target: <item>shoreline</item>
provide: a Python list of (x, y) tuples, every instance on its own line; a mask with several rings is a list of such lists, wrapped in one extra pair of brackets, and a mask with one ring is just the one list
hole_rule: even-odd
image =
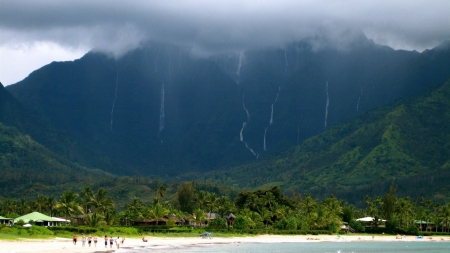
[[(220, 237), (209, 239), (205, 239), (193, 237), (156, 237), (146, 236), (149, 242), (144, 242), (139, 238), (126, 238), (125, 242), (120, 248), (125, 250), (134, 248), (159, 247), (171, 247), (179, 245), (185, 247), (219, 244), (248, 243), (271, 243), (308, 242), (312, 243), (317, 242), (399, 242), (403, 241), (442, 242), (450, 242), (450, 236), (426, 237), (417, 240), (417, 236), (407, 236), (401, 239), (396, 239), (396, 235), (375, 235), (373, 239), (371, 235), (275, 235), (257, 235), (259, 236), (230, 237), (228, 238)], [(60, 252), (71, 253), (111, 253), (118, 250), (116, 245), (104, 247), (104, 241), (100, 241), (96, 247), (85, 245), (83, 248), (80, 241), (77, 245), (73, 245), (72, 240), (67, 238), (54, 238), (52, 239), (29, 239), (12, 241), (0, 240), (0, 253), (29, 253), (33, 252), (54, 253)]]

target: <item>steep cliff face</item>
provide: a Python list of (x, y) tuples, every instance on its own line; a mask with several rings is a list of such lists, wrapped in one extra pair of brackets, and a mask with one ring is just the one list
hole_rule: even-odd
[[(113, 162), (101, 163), (101, 169), (127, 174), (136, 173), (160, 175), (175, 175), (182, 172), (214, 170), (260, 159), (298, 144), (304, 139), (320, 133), (337, 123), (351, 119), (369, 110), (391, 102), (398, 98), (417, 94), (450, 76), (450, 50), (444, 46), (421, 53), (394, 50), (377, 45), (362, 37), (351, 49), (324, 49), (317, 51), (307, 42), (292, 43), (284, 48), (247, 51), (238, 54), (220, 55), (202, 58), (192, 56), (188, 48), (170, 45), (151, 43), (116, 60), (101, 54), (92, 52), (73, 62), (55, 62), (41, 68), (22, 81), (7, 88), (28, 110), (60, 131), (102, 154), (102, 158)], [(85, 160), (85, 164), (90, 166), (92, 162)]]

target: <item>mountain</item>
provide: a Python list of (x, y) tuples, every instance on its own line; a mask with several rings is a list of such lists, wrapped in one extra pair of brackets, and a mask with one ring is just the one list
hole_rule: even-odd
[(331, 193), (348, 200), (357, 201), (363, 199), (364, 195), (381, 195), (388, 191), (390, 184), (398, 185), (398, 193), (404, 196), (408, 195), (413, 197), (428, 196), (437, 199), (448, 198), (450, 191), (449, 183), (450, 173), (450, 79), (441, 85), (436, 86), (419, 96), (401, 99), (390, 104), (367, 112), (350, 121), (335, 125), (321, 134), (303, 141), (300, 145), (269, 159), (251, 163), (228, 170), (212, 172), (196, 176), (200, 178), (211, 178), (239, 188), (261, 188), (281, 185), (285, 191), (308, 192), (323, 197)]
[(0, 123), (6, 126), (10, 126), (16, 128), (21, 134), (31, 136), (31, 138), (46, 148), (58, 155), (72, 162), (88, 165), (88, 167), (97, 168), (107, 166), (113, 170), (118, 166), (100, 151), (96, 150), (93, 150), (79, 142), (70, 136), (63, 133), (45, 121), (35, 116), (31, 113), (4, 88), (3, 85), (0, 85)]
[(389, 103), (399, 98), (418, 94), (450, 76), (450, 51), (445, 45), (421, 53), (396, 50), (375, 44), (362, 35), (354, 40), (349, 48), (323, 47), (319, 49), (310, 41), (295, 42), (282, 48), (262, 49), (204, 57), (193, 56), (188, 47), (156, 43), (150, 43), (128, 53), (118, 60), (94, 51), (73, 62), (54, 62), (32, 73), (22, 81), (6, 88), (27, 110), (41, 120), (86, 148), (100, 155), (87, 159), (79, 160), (79, 164), (119, 174), (157, 175), (171, 177), (189, 171), (204, 172), (236, 166), (270, 156), (299, 144), (305, 139), (320, 133), (334, 125), (356, 117), (372, 109)]

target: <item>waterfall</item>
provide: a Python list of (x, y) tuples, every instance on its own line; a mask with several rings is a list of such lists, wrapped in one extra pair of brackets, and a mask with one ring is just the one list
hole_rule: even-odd
[(280, 86), (279, 88), (276, 97), (274, 101), (271, 105), (271, 114), (269, 122), (269, 124), (265, 129), (264, 137), (264, 141), (263, 150), (266, 151), (266, 134), (268, 129), (273, 123), (274, 106), (278, 100), (279, 95), (281, 88)]
[(111, 133), (113, 133), (113, 129), (114, 113), (115, 103), (117, 98), (118, 82), (118, 74), (117, 72), (116, 77), (115, 93), (112, 105), (110, 121), (110, 129)]
[(245, 56), (244, 57), (244, 52), (240, 52), (239, 57), (238, 66), (236, 74), (239, 76), (240, 76), (240, 73), (243, 61)]
[(327, 100), (326, 102), (325, 117), (324, 127), (326, 130), (327, 126), (327, 119), (328, 115), (329, 101), (328, 85), (328, 82), (326, 82), (326, 94)]
[(165, 87), (164, 83), (162, 83), (161, 92), (161, 100), (160, 109), (159, 126), (159, 132), (158, 136), (164, 128), (165, 126)]
[(243, 142), (246, 147), (257, 159), (259, 158), (259, 154), (257, 154), (254, 150), (250, 148), (246, 142), (244, 141), (244, 137), (243, 132), (246, 126), (250, 120), (250, 114), (248, 110), (245, 105), (245, 100), (244, 93), (242, 97), (243, 107), (246, 113), (247, 118), (246, 122), (243, 122), (243, 125), (240, 131), (240, 141)]

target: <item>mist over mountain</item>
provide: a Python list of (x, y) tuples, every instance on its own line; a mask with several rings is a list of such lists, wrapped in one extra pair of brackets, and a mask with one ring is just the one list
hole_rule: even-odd
[(450, 76), (450, 51), (447, 44), (422, 52), (395, 50), (374, 43), (361, 34), (341, 48), (330, 46), (326, 39), (305, 40), (288, 44), (282, 48), (269, 48), (200, 57), (193, 55), (190, 47), (171, 44), (147, 43), (118, 59), (93, 51), (72, 62), (54, 62), (35, 71), (22, 81), (6, 88), (31, 113), (64, 134), (102, 155), (94, 166), (93, 158), (81, 161), (84, 166), (93, 166), (113, 173), (171, 176), (184, 172), (194, 171), (201, 172), (230, 167), (268, 157), (275, 153), (290, 148), (338, 123), (354, 118), (365, 112), (403, 97), (417, 94)]

